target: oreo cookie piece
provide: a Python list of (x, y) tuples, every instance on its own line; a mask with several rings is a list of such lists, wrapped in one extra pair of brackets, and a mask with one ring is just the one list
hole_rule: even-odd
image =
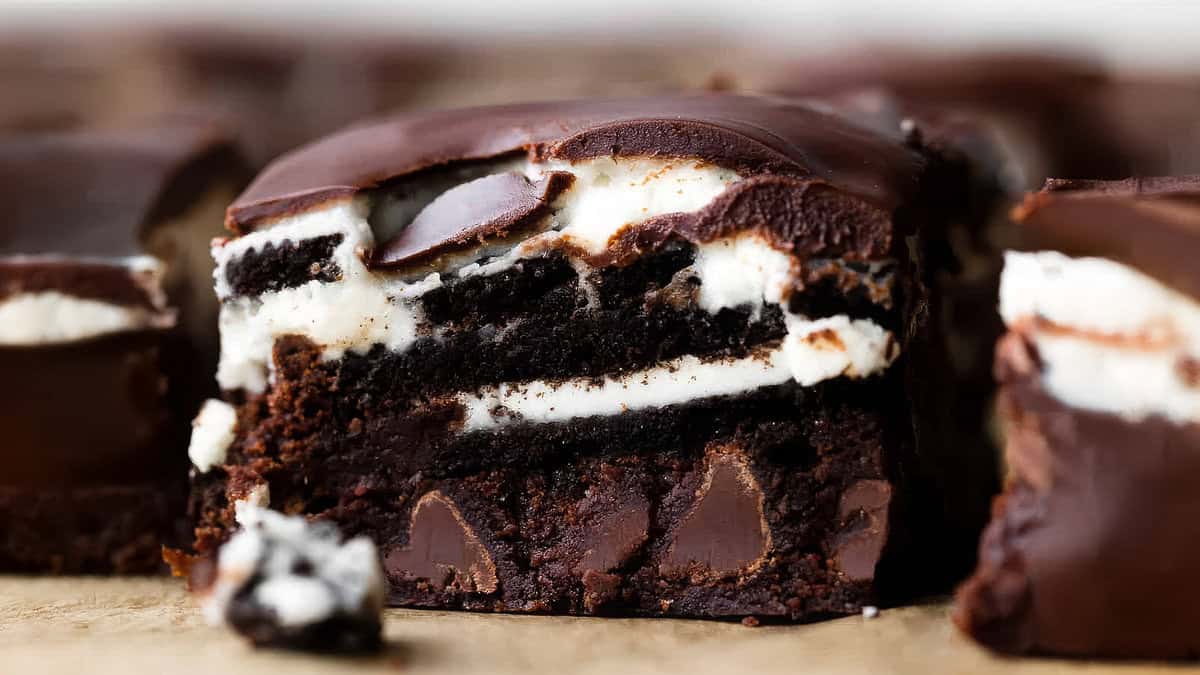
[(227, 625), (256, 645), (335, 652), (363, 652), (381, 647), (384, 582), (375, 545), (363, 536), (343, 541), (334, 523), (327, 522), (311, 523), (301, 516), (288, 516), (246, 503), (238, 504), (238, 517), (242, 528), (221, 548), (209, 579), (199, 582), (200, 570), (194, 575), (206, 620), (215, 625)]

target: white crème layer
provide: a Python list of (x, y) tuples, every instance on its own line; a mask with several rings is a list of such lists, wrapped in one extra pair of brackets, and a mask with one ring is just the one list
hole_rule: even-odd
[(170, 315), (144, 308), (119, 305), (92, 299), (74, 297), (55, 291), (19, 294), (0, 300), (0, 345), (22, 346), (67, 343), (114, 333), (166, 327), (172, 324)]
[[(161, 305), (154, 309), (121, 305), (90, 298), (81, 298), (57, 291), (43, 291), (15, 294), (0, 300), (0, 345), (27, 346), (72, 342), (115, 333), (173, 326), (173, 315), (165, 310), (165, 300), (158, 289), (164, 272), (162, 263), (151, 256), (136, 256), (118, 260), (95, 260), (107, 264), (118, 263), (128, 268), (131, 275), (143, 275), (149, 288), (158, 294), (152, 299)], [(19, 256), (10, 259), (20, 261), (43, 259), (61, 260), (52, 256)], [(73, 259), (89, 263), (91, 259)]]
[(714, 313), (722, 309), (748, 305), (758, 309), (765, 303), (779, 304), (785, 301), (796, 271), (791, 257), (767, 244), (764, 240), (750, 233), (708, 242), (698, 247), (692, 272), (701, 280), (697, 304), (707, 311)]
[(620, 159), (602, 157), (574, 163), (554, 162), (527, 165), (526, 175), (534, 179), (552, 171), (567, 171), (575, 175), (572, 186), (555, 204), (556, 228), (573, 244), (594, 255), (603, 252), (614, 235), (627, 225), (665, 214), (694, 212), (700, 210), (741, 177), (734, 171), (708, 164), (685, 160), (632, 158)]
[(205, 401), (192, 423), (193, 427), (188, 449), (188, 457), (199, 472), (204, 473), (214, 467), (225, 463), (228, 448), (235, 438), (236, 412), (232, 406), (220, 400), (210, 399)]
[[(1116, 414), (1134, 422), (1156, 414), (1178, 423), (1200, 422), (1200, 388), (1188, 383), (1182, 362), (1200, 359), (1200, 303), (1129, 266), (1101, 258), (1072, 258), (1056, 252), (1010, 253), (1006, 254), (1000, 292), (1000, 312), (1007, 325), (1031, 336), (1043, 365), (1042, 382), (1047, 391), (1065, 403), (1078, 408)], [(1038, 317), (1052, 327), (1029, 321)]]
[(484, 388), (475, 393), (458, 395), (458, 401), (467, 412), (463, 432), (488, 429), (512, 422), (536, 423), (555, 422), (582, 417), (615, 415), (630, 410), (662, 407), (710, 397), (735, 395), (793, 380), (805, 387), (837, 376), (864, 377), (884, 370), (898, 355), (890, 333), (872, 322), (842, 315), (813, 321), (788, 316), (789, 332), (781, 346), (768, 352), (744, 358), (705, 362), (693, 356), (684, 356), (663, 365), (614, 377), (573, 379), (560, 382), (535, 381)]
[[(240, 504), (237, 512), (242, 528), (219, 550), (216, 580), (203, 601), (204, 615), (211, 624), (218, 625), (224, 622), (229, 603), (243, 587), (257, 577), (258, 581), (251, 590), (253, 601), (273, 612), (278, 623), (284, 626), (300, 626), (325, 620), (339, 614), (359, 615), (382, 612), (384, 597), (384, 580), (375, 546), (366, 537), (356, 537), (342, 544), (337, 529), (328, 524), (309, 524), (303, 516), (288, 516), (247, 504)], [(301, 575), (294, 572), (303, 560), (312, 571), (311, 575)]]

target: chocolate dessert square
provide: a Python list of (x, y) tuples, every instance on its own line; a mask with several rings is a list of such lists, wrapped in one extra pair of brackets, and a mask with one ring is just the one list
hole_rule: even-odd
[(366, 534), (379, 544), (392, 605), (498, 611), (808, 620), (859, 611), (893, 586), (910, 592), (932, 579), (946, 583), (950, 562), (968, 558), (976, 533), (959, 528), (960, 496), (984, 503), (988, 495), (947, 490), (968, 467), (925, 421), (945, 396), (924, 366), (944, 357), (924, 249), (940, 244), (962, 183), (944, 158), (899, 134), (880, 134), (813, 105), (785, 99), (711, 95), (519, 105), (405, 115), (348, 130), (287, 155), (265, 170), (227, 212), (231, 236), (214, 244), (222, 346), (217, 379), (225, 394), (198, 419), (191, 447), (197, 554), (211, 556), (236, 527), (235, 504), (265, 493), (272, 508), (334, 521), (349, 535)]
[(212, 387), (210, 374), (216, 360), (216, 303), (205, 283), (210, 273), (206, 255), (211, 238), (220, 231), (223, 207), (239, 188), (236, 156), (220, 134), (208, 124), (178, 119), (140, 129), (15, 136), (0, 140), (0, 198), (9, 207), (0, 236), (0, 368), (9, 383), (0, 394), (3, 470), (0, 474), (0, 571), (143, 572), (160, 567), (160, 546), (184, 510), (187, 468), (181, 458), (194, 408)]
[(1200, 647), (1194, 628), (1200, 620), (1200, 591), (1193, 579), (1200, 562), (1200, 503), (1192, 480), (1200, 468), (1200, 244), (1200, 178), (1152, 178), (1114, 182), (1057, 180), (1027, 199), (1015, 214), (1022, 226), (1022, 250), (1007, 253), (999, 303), (1008, 331), (997, 348), (996, 363), (1010, 472), (1006, 493), (995, 502), (993, 520), (980, 543), (979, 568), (958, 593), (956, 621), (970, 636), (1001, 651), (1124, 657), (1197, 657)]

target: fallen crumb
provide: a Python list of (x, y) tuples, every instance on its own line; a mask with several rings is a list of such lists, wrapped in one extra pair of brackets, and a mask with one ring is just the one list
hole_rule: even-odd
[(741, 622), (743, 626), (750, 627), (757, 627), (760, 625), (760, 621), (754, 616), (747, 616), (742, 618)]
[(249, 500), (238, 503), (237, 518), (242, 528), (220, 548), (210, 580), (196, 587), (206, 619), (212, 624), (228, 626), (257, 645), (320, 651), (354, 653), (374, 651), (382, 647), (382, 615), (386, 586), (374, 543), (362, 536), (344, 541), (336, 527), (330, 522), (309, 522), (302, 516), (286, 516), (259, 506)]
[(872, 619), (878, 617), (880, 612), (879, 607), (867, 605), (862, 608), (862, 615), (864, 619)]

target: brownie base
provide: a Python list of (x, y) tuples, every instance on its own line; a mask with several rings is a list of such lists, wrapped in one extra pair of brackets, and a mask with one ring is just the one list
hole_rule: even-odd
[(338, 362), (324, 362), (311, 344), (295, 341), (276, 347), (276, 384), (269, 394), (245, 401), (239, 408), (239, 432), (226, 466), (195, 478), (192, 502), (199, 553), (211, 555), (234, 526), (231, 504), (259, 484), (268, 484), (273, 508), (335, 520), (347, 534), (366, 534), (379, 543), (390, 583), (389, 600), (392, 605), (494, 611), (730, 618), (751, 615), (803, 621), (856, 612), (879, 599), (877, 581), (886, 577), (909, 515), (899, 465), (913, 452), (900, 372), (864, 380), (835, 379), (814, 387), (783, 385), (746, 394), (555, 424), (515, 424), (490, 433), (453, 434), (455, 410), (389, 398), (382, 378), (363, 378), (356, 389), (343, 387)]
[(1200, 623), (1200, 587), (1194, 580), (1200, 565), (1200, 506), (1194, 478), (1200, 474), (1200, 426), (1174, 424), (1157, 416), (1134, 422), (1117, 416), (1071, 408), (1042, 390), (1031, 347), (1011, 333), (1001, 345), (999, 362), (1005, 383), (1000, 396), (1008, 427), (1007, 455), (1014, 476), (1006, 491), (993, 505), (993, 518), (981, 540), (977, 571), (958, 591), (955, 621), (963, 631), (987, 646), (1003, 652), (1138, 658), (1195, 658), (1200, 656), (1200, 639), (1193, 628)]
[(178, 537), (179, 497), (168, 495), (161, 483), (119, 486), (62, 488), (32, 488), (0, 486), (0, 571), (22, 573), (93, 574), (158, 574), (164, 570), (161, 552), (162, 543)]

